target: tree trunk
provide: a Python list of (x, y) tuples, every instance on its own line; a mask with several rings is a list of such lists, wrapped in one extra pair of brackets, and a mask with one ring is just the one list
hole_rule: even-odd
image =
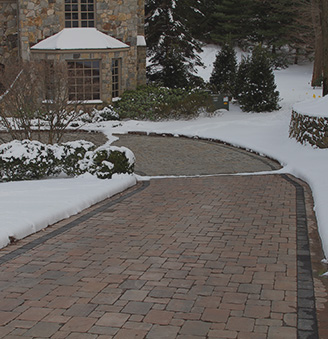
[(320, 12), (318, 0), (312, 0), (312, 18), (315, 37), (315, 49), (314, 62), (312, 78), (311, 84), (314, 88), (316, 86), (321, 86), (322, 79), (323, 63), (323, 49), (322, 32), (320, 20)]
[(323, 96), (327, 95), (328, 93), (328, 0), (320, 0), (321, 18), (322, 35), (323, 45)]

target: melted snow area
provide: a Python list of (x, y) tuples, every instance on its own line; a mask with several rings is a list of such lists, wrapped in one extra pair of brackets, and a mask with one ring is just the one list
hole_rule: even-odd
[[(213, 138), (228, 142), (234, 145), (250, 149), (278, 160), (284, 166), (280, 173), (290, 173), (308, 183), (312, 189), (315, 202), (315, 209), (318, 221), (319, 230), (326, 255), (328, 255), (328, 188), (327, 172), (328, 168), (328, 150), (315, 149), (308, 145), (301, 145), (288, 137), (289, 123), (293, 106), (308, 112), (309, 108), (320, 107), (319, 111), (322, 112), (322, 106), (327, 113), (327, 100), (320, 99), (321, 89), (312, 89), (310, 83), (312, 72), (312, 64), (291, 66), (287, 69), (275, 71), (276, 81), (281, 98), (281, 110), (271, 113), (243, 113), (237, 105), (231, 103), (229, 112), (223, 110), (210, 117), (203, 116), (193, 120), (183, 121), (148, 122), (137, 121), (111, 122), (103, 122), (87, 125), (85, 129), (102, 131), (113, 141), (112, 133), (126, 133), (130, 131), (141, 131)], [(126, 175), (117, 176), (110, 180), (102, 180), (87, 175), (74, 179), (54, 179), (31, 182), (2, 183), (0, 193), (0, 212), (1, 216), (0, 235), (0, 246), (6, 246), (9, 236), (21, 238), (46, 226), (78, 212), (94, 203), (125, 189), (136, 182), (135, 177)], [(205, 47), (202, 57), (207, 68), (199, 70), (199, 74), (208, 81), (217, 50), (215, 46)]]

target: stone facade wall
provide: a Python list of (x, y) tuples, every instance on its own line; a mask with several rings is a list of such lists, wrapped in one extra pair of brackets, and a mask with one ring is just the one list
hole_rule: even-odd
[[(23, 60), (29, 60), (31, 55), (30, 47), (42, 40), (59, 32), (65, 26), (64, 15), (64, 0), (19, 0), (10, 4), (0, 0), (0, 15), (6, 15), (7, 27), (9, 24), (13, 32), (8, 31), (0, 43), (0, 54), (4, 55), (6, 51), (18, 53), (18, 47), (20, 50), (20, 55)], [(144, 35), (144, 0), (95, 0), (96, 20), (96, 28), (100, 31), (110, 35), (131, 46), (126, 57), (126, 51), (122, 59), (123, 71), (122, 82), (123, 88), (130, 89), (135, 89), (138, 83), (145, 83), (145, 60), (141, 60), (146, 54), (142, 52), (138, 54), (137, 41), (137, 35)], [(14, 28), (14, 21), (17, 11), (19, 12), (19, 28), (20, 30), (19, 43), (17, 41), (18, 37), (17, 32)], [(0, 29), (2, 29), (2, 25), (0, 20)], [(13, 41), (11, 44), (9, 35)], [(19, 5), (17, 10), (17, 1)]]
[(0, 0), (0, 63), (3, 64), (7, 63), (11, 59), (16, 60), (19, 56), (18, 32), (17, 9), (17, 2), (9, 0), (8, 1)]
[[(127, 63), (128, 55), (128, 51), (113, 51), (109, 52), (105, 51), (92, 51), (88, 52), (82, 51), (74, 51), (74, 53), (67, 53), (63, 52), (54, 54), (55, 53), (43, 52), (37, 52), (33, 51), (32, 54), (34, 60), (42, 60), (67, 61), (71, 60), (75, 61), (80, 60), (101, 60), (101, 100), (105, 102), (111, 102), (112, 98), (112, 79), (111, 66), (113, 58), (118, 58), (122, 60), (122, 64)], [(124, 88), (125, 83), (128, 76), (127, 70), (123, 68), (122, 71), (122, 87)]]
[(97, 14), (96, 19), (96, 27), (98, 30), (108, 34), (122, 41), (130, 46), (127, 68), (127, 72), (128, 76), (126, 80), (126, 84), (127, 88), (132, 89), (136, 88), (138, 81), (138, 60), (137, 39), (140, 23), (143, 19), (139, 17), (145, 13), (140, 8), (144, 8), (144, 0), (119, 0), (115, 1), (109, 0), (96, 0), (96, 7)]
[(315, 147), (322, 148), (328, 148), (328, 118), (324, 117), (319, 117), (304, 115), (297, 112), (293, 110), (290, 124), (289, 135), (291, 138), (295, 138), (299, 143), (304, 144), (309, 144)]
[(146, 46), (138, 46), (137, 50), (138, 52), (138, 60), (137, 65), (138, 69), (137, 74), (138, 74), (137, 79), (137, 84), (138, 86), (146, 84)]
[(64, 0), (19, 0), (20, 4), (19, 8), (20, 28), (21, 57), (27, 61), (30, 57), (30, 47), (40, 41), (50, 36), (59, 32), (64, 27)]

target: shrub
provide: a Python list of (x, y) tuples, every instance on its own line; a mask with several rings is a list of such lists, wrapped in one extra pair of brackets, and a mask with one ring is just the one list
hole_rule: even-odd
[(77, 176), (82, 174), (88, 172), (102, 179), (111, 178), (114, 173), (133, 173), (134, 167), (134, 155), (130, 150), (124, 147), (117, 147), (106, 144), (94, 150), (94, 144), (83, 140), (65, 143), (61, 146), (55, 145), (45, 145), (37, 141), (25, 140), (21, 141), (16, 140), (0, 146), (0, 172), (2, 181), (6, 181), (29, 180), (38, 179), (63, 173), (69, 176)]
[(276, 89), (275, 81), (270, 60), (266, 52), (261, 46), (257, 46), (253, 51), (252, 56), (243, 60), (240, 65), (238, 70), (236, 91), (237, 99), (242, 109), (243, 110), (248, 112), (252, 111), (257, 112), (271, 112), (280, 108), (278, 104), (279, 100), (279, 93)]
[(22, 141), (15, 140), (11, 142), (0, 146), (0, 171), (2, 180), (9, 181), (39, 179), (48, 176), (60, 173), (59, 160), (57, 157), (58, 153), (56, 149), (47, 146), (37, 141), (24, 140)]
[(120, 174), (123, 173), (133, 173), (134, 165), (134, 157), (131, 151), (126, 148), (122, 147), (118, 147), (110, 146), (112, 147), (101, 146), (96, 150), (92, 153), (88, 153), (89, 168), (89, 172), (97, 176), (98, 178), (103, 179), (111, 178), (114, 173)]
[(92, 142), (81, 140), (79, 141), (75, 141), (71, 142), (63, 143), (63, 151), (61, 159), (61, 168), (64, 173), (69, 176), (76, 176), (84, 173), (85, 171), (79, 167), (79, 163), (85, 156), (87, 152), (93, 150), (95, 146)]
[(174, 118), (176, 119), (183, 118), (190, 118), (199, 114), (200, 108), (208, 106), (208, 101), (209, 97), (207, 93), (202, 90), (190, 90), (175, 88), (176, 89), (162, 87), (150, 86), (139, 87), (136, 91), (126, 91), (122, 96), (121, 100), (115, 103), (114, 108), (122, 119), (158, 120)]

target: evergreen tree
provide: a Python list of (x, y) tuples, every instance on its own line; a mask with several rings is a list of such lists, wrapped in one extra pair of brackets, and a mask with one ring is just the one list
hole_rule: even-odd
[(251, 57), (245, 58), (242, 62), (239, 67), (237, 78), (237, 98), (242, 110), (249, 112), (251, 111), (258, 112), (271, 112), (280, 108), (278, 104), (279, 100), (279, 93), (276, 89), (276, 87), (273, 73), (269, 58), (265, 49), (260, 46), (254, 48)]
[(149, 0), (146, 4), (146, 35), (148, 48), (147, 52), (151, 65), (147, 69), (147, 74), (150, 80), (158, 82), (167, 87), (184, 87), (189, 86), (191, 81), (195, 80), (194, 72), (196, 73), (195, 66), (201, 66), (202, 62), (198, 54), (201, 50), (200, 43), (192, 37), (187, 24), (187, 17), (190, 17), (190, 11), (196, 11), (196, 8), (190, 6), (191, 0)]
[(213, 42), (211, 36), (211, 32), (215, 24), (212, 15), (215, 11), (214, 10), (218, 0), (190, 0), (190, 6), (194, 10), (189, 11), (187, 21), (188, 26), (193, 36), (203, 42), (209, 43)]
[(252, 5), (252, 0), (219, 0), (215, 6), (212, 15), (212, 21), (214, 25), (212, 32), (212, 37), (214, 41), (220, 43), (225, 43), (227, 40), (239, 45), (244, 44), (248, 37), (251, 33), (251, 25), (252, 11), (251, 13)]
[(214, 67), (210, 79), (210, 84), (214, 86), (217, 92), (219, 92), (225, 95), (233, 96), (237, 67), (237, 60), (236, 53), (232, 45), (228, 43), (223, 45), (221, 51), (217, 55), (214, 63)]

